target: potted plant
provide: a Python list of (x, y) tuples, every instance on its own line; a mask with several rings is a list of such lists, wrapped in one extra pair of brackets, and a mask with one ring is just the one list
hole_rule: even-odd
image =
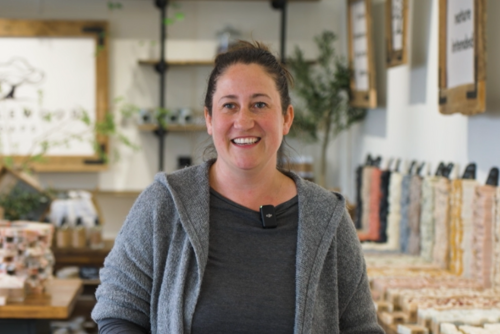
[(355, 123), (364, 119), (366, 114), (365, 109), (350, 106), (349, 102), (350, 94), (350, 84), (351, 72), (346, 61), (337, 55), (334, 45), (337, 36), (332, 32), (326, 31), (314, 38), (319, 52), (317, 59), (313, 62), (305, 60), (303, 52), (300, 48), (296, 47), (293, 56), (287, 60), (288, 67), (294, 76), (294, 92), (300, 101), (299, 106), (295, 108), (295, 118), (290, 135), (314, 141), (321, 141), (321, 152), (320, 171), (317, 183), (326, 187), (326, 157), (328, 145), (335, 137)]

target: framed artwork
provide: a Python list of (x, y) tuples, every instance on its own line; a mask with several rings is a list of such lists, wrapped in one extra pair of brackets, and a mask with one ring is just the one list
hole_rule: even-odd
[(387, 56), (386, 61), (387, 67), (392, 67), (408, 63), (407, 62), (407, 54), (408, 50), (407, 45), (408, 23), (408, 0), (386, 0), (386, 20), (385, 27)]
[(352, 106), (364, 108), (375, 108), (377, 104), (376, 97), (375, 71), (373, 49), (371, 0), (347, 0), (348, 16), (348, 46), (349, 62), (353, 74), (351, 77), (351, 97), (350, 102)]
[(91, 127), (98, 120), (103, 120), (108, 110), (108, 80), (107, 23), (102, 21), (69, 21), (0, 19), (0, 111), (0, 155), (11, 157), (15, 163), (20, 163), (31, 157), (43, 154), (42, 160), (33, 164), (33, 169), (40, 172), (49, 171), (96, 171), (105, 169), (106, 165), (96, 152), (95, 148), (97, 144), (107, 152), (108, 141), (107, 137), (97, 137)]
[(461, 113), (467, 115), (477, 114), (485, 111), (486, 95), (486, 26), (485, 18), (486, 12), (486, 0), (440, 0), (439, 5), (439, 109), (441, 113), (446, 114)]

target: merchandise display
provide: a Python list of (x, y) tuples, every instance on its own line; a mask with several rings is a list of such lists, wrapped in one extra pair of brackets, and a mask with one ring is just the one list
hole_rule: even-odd
[[(25, 288), (28, 293), (39, 293), (43, 292), (45, 282), (52, 277), (52, 270), (54, 263), (54, 258), (50, 247), (52, 240), (54, 227), (50, 224), (17, 221), (15, 222), (0, 222), (0, 288), (11, 289), (15, 284), (14, 280), (21, 286)], [(16, 295), (19, 299), (23, 295), (21, 291), (17, 291)], [(13, 297), (11, 290), (8, 299)], [(4, 276), (10, 276), (16, 278), (7, 278)]]
[[(366, 241), (364, 231), (358, 230), (363, 249), (373, 298), (377, 306), (380, 322), (396, 333), (482, 333), (497, 333), (500, 322), (500, 192), (495, 174), (491, 171), (485, 186), (475, 180), (475, 166), (468, 166), (462, 178), (452, 179), (451, 174), (454, 164), (440, 164), (435, 174), (420, 176), (421, 168), (415, 169), (413, 164), (405, 174), (390, 170), (388, 193), (384, 193), (383, 171), (377, 174), (373, 173), (374, 166), (361, 167), (358, 172), (364, 176), (361, 180), (360, 189), (364, 189), (364, 182), (381, 187), (379, 192), (363, 193), (361, 197), (365, 205), (375, 200), (369, 195), (374, 194), (380, 203), (378, 209), (381, 214), (385, 195), (388, 199), (388, 223), (386, 231), (388, 237), (386, 243)], [(364, 225), (377, 225), (382, 229), (381, 219), (373, 221), (369, 219)], [(396, 234), (398, 242), (390, 240)], [(376, 208), (372, 203), (368, 209)], [(367, 180), (368, 174), (373, 179)]]

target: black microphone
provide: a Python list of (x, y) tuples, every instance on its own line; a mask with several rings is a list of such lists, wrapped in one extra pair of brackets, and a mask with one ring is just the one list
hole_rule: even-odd
[(275, 216), (275, 209), (273, 205), (262, 205), (264, 206), (260, 206), (261, 219), (262, 223), (262, 227), (267, 229), (268, 228), (276, 228), (277, 226), (277, 222)]

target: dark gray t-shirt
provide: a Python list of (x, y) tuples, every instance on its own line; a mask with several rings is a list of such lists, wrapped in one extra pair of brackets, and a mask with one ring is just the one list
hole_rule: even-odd
[(293, 333), (294, 324), (295, 300), (296, 251), (298, 218), (298, 200), (297, 196), (274, 208), (278, 226), (273, 229), (263, 229), (259, 213), (242, 206), (211, 190), (210, 203), (210, 225), (208, 262), (203, 279), (200, 295), (194, 316), (192, 327), (192, 334), (211, 333), (253, 333), (266, 334)]
[[(275, 212), (278, 226), (273, 229), (263, 229), (259, 213), (242, 206), (211, 190), (210, 195), (210, 228), (208, 261), (192, 325), (192, 334), (211, 333), (222, 334), (226, 333), (237, 334), (252, 333), (267, 334), (294, 333), (295, 298), (296, 250), (298, 222), (298, 200), (297, 196), (277, 206)], [(116, 319), (104, 319), (98, 322), (100, 333), (109, 334), (126, 333), (145, 333), (126, 320)]]

